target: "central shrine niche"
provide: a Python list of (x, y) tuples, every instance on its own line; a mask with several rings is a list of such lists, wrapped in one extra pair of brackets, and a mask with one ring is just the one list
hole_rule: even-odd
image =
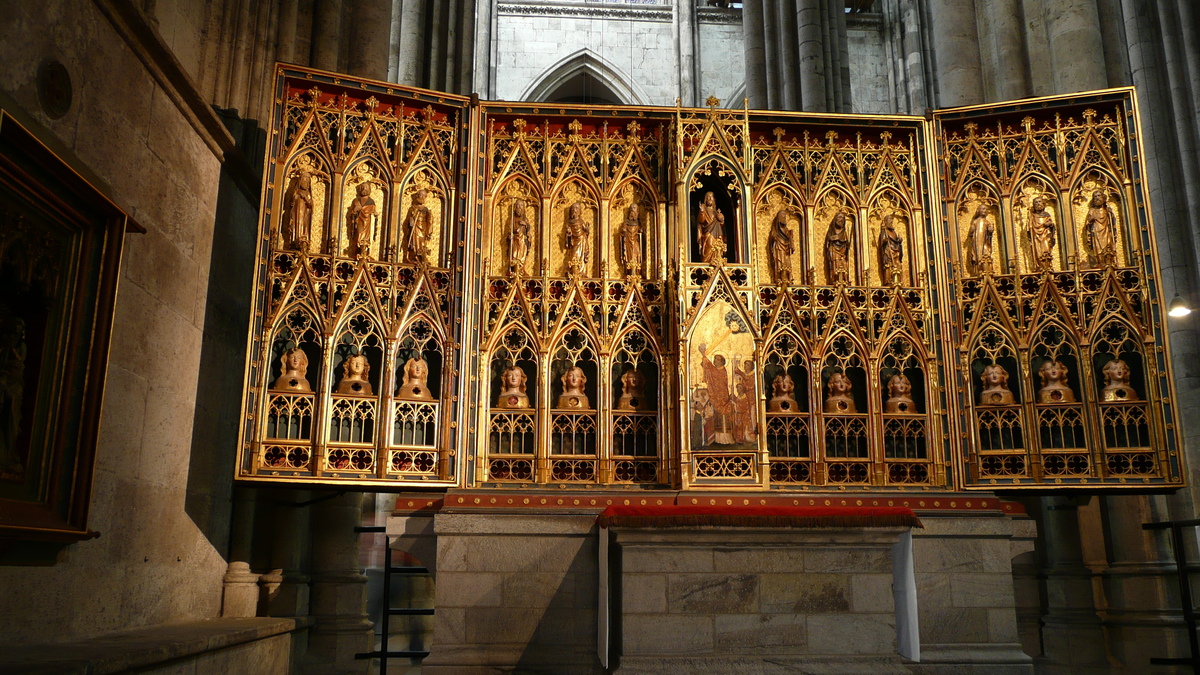
[(1149, 219), (1137, 166), (1130, 90), (935, 113), (933, 122), (918, 117), (813, 115), (744, 110), (631, 107), (574, 108), (482, 102), (283, 67), (262, 232), (258, 299), (239, 475), (244, 479), (375, 485), (783, 489), (947, 489), (1089, 485), (1178, 485), (1181, 481)]

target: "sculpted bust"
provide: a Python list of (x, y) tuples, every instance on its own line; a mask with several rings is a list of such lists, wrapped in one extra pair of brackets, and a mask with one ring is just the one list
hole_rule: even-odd
[(1038, 373), (1042, 381), (1042, 386), (1038, 392), (1038, 403), (1062, 403), (1075, 402), (1075, 396), (1067, 382), (1068, 368), (1057, 360), (1048, 360), (1040, 366)]
[(622, 394), (618, 401), (617, 409), (624, 410), (641, 410), (647, 405), (643, 392), (646, 379), (636, 368), (629, 368), (623, 372), (621, 378)]
[(1102, 372), (1105, 378), (1105, 386), (1102, 391), (1102, 401), (1136, 401), (1140, 400), (1137, 393), (1130, 384), (1131, 371), (1126, 363), (1120, 359), (1114, 359), (1104, 366)]
[(311, 386), (306, 377), (306, 373), (308, 365), (308, 358), (304, 351), (297, 346), (286, 351), (280, 358), (281, 366), (281, 375), (272, 386), (272, 390), (281, 391), (312, 392)]
[(373, 395), (372, 387), (368, 379), (370, 367), (367, 357), (361, 354), (355, 354), (347, 357), (342, 364), (343, 375), (336, 388), (336, 394), (360, 395), (367, 396)]
[(792, 379), (788, 374), (784, 373), (776, 376), (772, 382), (772, 397), (768, 402), (768, 412), (800, 412), (800, 406), (794, 396), (795, 385)]
[(434, 400), (427, 386), (429, 370), (427, 362), (423, 359), (417, 358), (411, 358), (406, 361), (403, 370), (403, 379), (400, 387), (396, 394), (396, 398), (406, 400)]
[(561, 377), (563, 392), (558, 398), (556, 407), (560, 409), (590, 409), (588, 398), (583, 388), (587, 381), (586, 375), (580, 367), (576, 366), (568, 369)]
[(885, 413), (917, 413), (916, 406), (911, 396), (912, 386), (908, 378), (902, 374), (897, 374), (888, 379), (887, 388), (889, 397), (885, 402)]
[(852, 387), (851, 381), (843, 373), (835, 372), (829, 378), (827, 382), (828, 395), (824, 403), (824, 411), (828, 413), (857, 413), (854, 400), (849, 394)]
[(510, 409), (526, 409), (530, 407), (529, 399), (526, 390), (527, 377), (523, 369), (514, 365), (505, 370), (501, 376), (501, 390), (495, 407)]
[(1003, 367), (997, 364), (990, 364), (984, 368), (981, 378), (984, 388), (981, 394), (980, 404), (985, 406), (990, 405), (1010, 405), (1015, 403), (1015, 398), (1008, 386), (1009, 375)]

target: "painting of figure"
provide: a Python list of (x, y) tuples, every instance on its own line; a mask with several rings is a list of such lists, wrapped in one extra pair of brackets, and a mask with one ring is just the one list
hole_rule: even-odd
[(737, 449), (756, 448), (758, 442), (756, 375), (753, 338), (742, 315), (726, 301), (718, 300), (707, 307), (696, 321), (692, 336), (688, 362), (693, 449)]

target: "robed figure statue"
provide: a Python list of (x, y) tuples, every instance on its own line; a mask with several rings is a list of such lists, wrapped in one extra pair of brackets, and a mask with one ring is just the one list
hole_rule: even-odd
[(1093, 264), (1097, 267), (1115, 266), (1117, 262), (1116, 241), (1116, 216), (1103, 190), (1095, 190), (1090, 201), (1084, 227), (1085, 233), (1090, 250)]
[(639, 275), (641, 271), (643, 255), (642, 228), (640, 209), (639, 203), (629, 204), (624, 221), (621, 226), (620, 235), (621, 250), (620, 252), (622, 264), (627, 275)]
[(850, 282), (849, 275), (849, 260), (851, 241), (845, 210), (840, 208), (835, 214), (829, 225), (825, 239), (825, 262), (826, 282), (833, 284), (846, 284)]
[(510, 273), (519, 274), (524, 273), (531, 250), (531, 235), (532, 227), (527, 216), (526, 200), (517, 198), (512, 201), (511, 206), (509, 237), (509, 259), (508, 264)]
[(877, 244), (881, 279), (885, 285), (893, 286), (901, 284), (903, 280), (902, 272), (904, 263), (903, 238), (895, 229), (893, 213), (883, 217)]
[(1056, 231), (1052, 216), (1045, 206), (1045, 201), (1041, 196), (1033, 199), (1029, 217), (1029, 233), (1033, 267), (1036, 272), (1047, 272), (1053, 270), (1053, 251), (1056, 241)]
[(776, 214), (772, 222), (768, 238), (768, 247), (770, 255), (771, 272), (777, 285), (784, 286), (792, 284), (792, 256), (796, 250), (795, 237), (787, 221), (788, 207), (783, 207)]
[(967, 273), (971, 276), (978, 276), (992, 271), (992, 241), (995, 227), (989, 217), (989, 210), (987, 205), (980, 203), (976, 209), (976, 213), (971, 222), (965, 244), (966, 253)]
[(432, 220), (430, 210), (425, 204), (428, 193), (426, 189), (419, 189), (413, 195), (410, 207), (402, 225), (405, 238), (403, 250), (403, 258), (405, 263), (415, 264), (425, 259), (429, 255), (428, 244), (432, 231)]
[(702, 262), (712, 264), (718, 259), (723, 258), (727, 247), (724, 228), (725, 220), (724, 214), (716, 205), (714, 193), (708, 190), (705, 194), (699, 208), (696, 221), (696, 226), (700, 252)]

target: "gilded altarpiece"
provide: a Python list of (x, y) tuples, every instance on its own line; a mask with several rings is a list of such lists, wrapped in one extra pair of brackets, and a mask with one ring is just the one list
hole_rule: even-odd
[(943, 111), (934, 117), (940, 160), (937, 170), (953, 283), (957, 377), (965, 487), (1176, 485), (1183, 483), (1157, 260), (1132, 89), (1045, 99), (1037, 107), (1013, 104)]
[(1138, 159), (1132, 90), (940, 112), (933, 118), (780, 113), (723, 107), (681, 108), (485, 102), (281, 66), (267, 168), (239, 477), (250, 480), (407, 487), (807, 490), (955, 490), (964, 488), (1180, 485), (1181, 481), (1151, 230)]

